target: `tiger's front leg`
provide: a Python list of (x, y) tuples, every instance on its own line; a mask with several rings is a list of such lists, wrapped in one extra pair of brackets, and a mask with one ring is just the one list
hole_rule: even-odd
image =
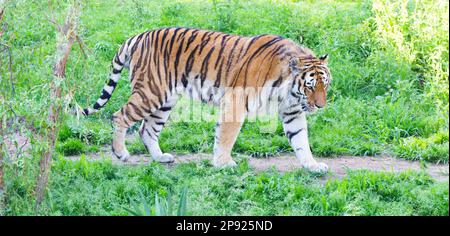
[(308, 139), (307, 126), (306, 114), (300, 111), (296, 112), (295, 111), (287, 113), (282, 113), (283, 125), (284, 131), (294, 151), (296, 156), (299, 159), (301, 166), (313, 172), (324, 173), (328, 172), (328, 166), (324, 163), (320, 163), (315, 160), (311, 152)]
[(232, 167), (237, 165), (235, 161), (231, 158), (231, 152), (241, 128), (243, 123), (245, 119), (245, 106), (242, 102), (242, 100), (235, 100), (235, 94), (229, 94), (225, 96), (221, 105), (220, 113), (220, 117), (218, 122), (216, 126), (216, 130), (214, 148), (213, 166), (218, 167)]

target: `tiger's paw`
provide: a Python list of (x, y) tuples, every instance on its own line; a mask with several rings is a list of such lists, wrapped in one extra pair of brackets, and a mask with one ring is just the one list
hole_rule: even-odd
[(233, 167), (237, 166), (236, 162), (230, 157), (229, 158), (225, 158), (221, 157), (223, 158), (214, 158), (212, 164), (214, 167), (221, 168)]
[(170, 163), (174, 162), (175, 159), (173, 155), (168, 153), (164, 153), (164, 154), (154, 157), (153, 158), (154, 161), (157, 161), (161, 163)]
[(326, 174), (328, 172), (329, 168), (325, 163), (321, 162), (317, 163), (303, 165), (303, 167), (314, 173), (322, 174)]
[(125, 162), (129, 159), (130, 155), (128, 151), (126, 149), (120, 152), (115, 152), (113, 149), (113, 154), (120, 160), (124, 162)]

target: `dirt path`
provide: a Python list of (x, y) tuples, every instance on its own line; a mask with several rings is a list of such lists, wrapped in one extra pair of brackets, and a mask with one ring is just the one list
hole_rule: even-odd
[[(348, 169), (364, 169), (376, 171), (401, 172), (409, 170), (413, 170), (417, 171), (421, 170), (420, 162), (414, 161), (409, 161), (385, 156), (375, 157), (368, 157), (343, 156), (332, 158), (317, 158), (318, 161), (326, 163), (330, 168), (331, 172), (321, 179), (326, 180), (332, 178), (341, 178), (345, 176)], [(268, 170), (274, 168), (281, 172), (286, 172), (301, 168), (293, 155), (287, 154), (283, 154), (276, 157), (264, 158), (253, 158), (242, 155), (237, 156), (236, 159), (244, 158), (248, 158), (248, 162), (251, 168), (258, 172)], [(122, 162), (107, 152), (99, 153), (87, 155), (88, 160), (92, 160), (102, 158), (112, 158), (113, 164), (126, 165), (136, 165), (147, 164), (152, 161), (148, 155), (132, 155), (130, 159), (126, 162)], [(435, 164), (427, 163), (426, 168), (427, 173), (438, 181), (449, 181), (449, 164)], [(169, 167), (182, 163), (212, 159), (212, 154), (191, 154), (187, 155), (177, 155), (175, 162), (167, 165)], [(79, 155), (67, 158), (74, 160), (78, 159)]]
[[(326, 163), (330, 168), (331, 172), (321, 179), (326, 180), (332, 178), (341, 178), (347, 175), (347, 169), (365, 169), (375, 171), (401, 172), (409, 170), (413, 170), (418, 171), (422, 169), (420, 162), (416, 161), (411, 161), (385, 156), (369, 157), (342, 156), (333, 158), (323, 158), (315, 157), (318, 161)], [(247, 158), (250, 167), (257, 171), (266, 171), (274, 167), (277, 171), (284, 172), (292, 171), (300, 168), (299, 163), (292, 154), (285, 153), (275, 157), (265, 158), (253, 158), (243, 155), (239, 155), (234, 159)], [(110, 158), (114, 164), (123, 165), (134, 165), (147, 164), (152, 161), (148, 155), (132, 155), (130, 159), (125, 163), (112, 156), (110, 149), (106, 147), (98, 153), (92, 153), (87, 155), (88, 160), (93, 160), (103, 158)], [(24, 151), (30, 149), (30, 142), (27, 138), (17, 133), (10, 139), (6, 137), (5, 142), (7, 149), (11, 156), (17, 156)], [(438, 164), (426, 163), (426, 171), (430, 176), (439, 181), (449, 181), (449, 164)], [(212, 154), (191, 154), (187, 155), (176, 155), (175, 163), (167, 164), (168, 168), (180, 163), (198, 161), (207, 159), (212, 160)], [(78, 160), (80, 156), (67, 157), (69, 160)], [(138, 138), (136, 136), (131, 138)]]

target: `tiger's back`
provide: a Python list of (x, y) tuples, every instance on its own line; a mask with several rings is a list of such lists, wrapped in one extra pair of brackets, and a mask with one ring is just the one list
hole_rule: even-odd
[[(275, 79), (276, 74), (282, 73), (277, 65), (281, 58), (285, 58), (286, 48), (289, 42), (281, 37), (272, 35), (265, 35), (254, 37), (244, 37), (211, 31), (183, 28), (167, 28), (146, 32), (130, 39), (133, 45), (129, 50), (131, 75), (130, 79), (134, 90), (145, 90), (143, 94), (149, 94), (149, 99), (161, 99), (165, 100), (174, 92), (186, 92), (191, 96), (206, 102), (218, 103), (225, 87), (247, 86), (262, 87), (269, 81)], [(159, 91), (168, 91), (169, 94), (160, 94)], [(263, 65), (275, 64), (275, 66), (265, 66)]]

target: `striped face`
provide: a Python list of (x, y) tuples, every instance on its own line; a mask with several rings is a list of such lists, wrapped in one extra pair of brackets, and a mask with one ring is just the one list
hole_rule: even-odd
[(329, 87), (331, 80), (331, 75), (327, 66), (326, 61), (328, 56), (324, 55), (318, 59), (314, 58), (300, 59), (300, 61), (295, 62), (295, 61), (291, 63), (291, 67), (293, 66), (297, 67), (293, 71), (298, 71), (294, 75), (294, 81), (292, 89), (292, 95), (302, 100), (301, 104), (304, 111), (312, 112), (320, 108), (325, 107), (326, 103), (327, 91)]

